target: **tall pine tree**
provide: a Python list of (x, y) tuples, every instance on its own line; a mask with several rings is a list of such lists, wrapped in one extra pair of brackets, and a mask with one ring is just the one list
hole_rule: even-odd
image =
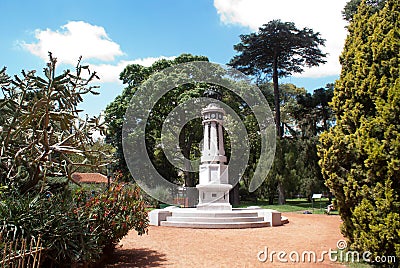
[(400, 256), (400, 86), (399, 69), (400, 55), (399, 51), (400, 41), (400, 13), (398, 0), (387, 0), (384, 8), (371, 16), (370, 8), (364, 0), (348, 28), (349, 32), (341, 58), (342, 69), (340, 78), (336, 83), (332, 107), (336, 115), (337, 125), (321, 135), (319, 153), (321, 158), (320, 163), (327, 185), (335, 195), (340, 214), (343, 220), (342, 232), (348, 239), (354, 249), (362, 251), (370, 251), (375, 256)]

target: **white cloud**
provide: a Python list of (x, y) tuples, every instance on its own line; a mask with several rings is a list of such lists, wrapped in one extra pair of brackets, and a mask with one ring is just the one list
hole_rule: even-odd
[(298, 28), (308, 27), (320, 33), (322, 38), (326, 39), (326, 43), (323, 51), (329, 54), (327, 58), (327, 63), (318, 67), (306, 69), (304, 73), (295, 75), (301, 77), (321, 77), (331, 75), (336, 75), (340, 73), (339, 56), (343, 48), (346, 32), (345, 28), (346, 23), (342, 18), (341, 11), (349, 0), (332, 0), (328, 1), (316, 0), (281, 0), (277, 1), (273, 0), (214, 0), (214, 5), (219, 15), (222, 22), (226, 24), (236, 24), (249, 27), (251, 31), (257, 31), (259, 27), (268, 22), (275, 19), (286, 21), (294, 22)]
[(163, 59), (171, 60), (175, 58), (176, 57), (169, 57), (161, 56), (159, 57), (151, 57), (139, 59), (131, 60), (130, 61), (124, 60), (119, 61), (117, 64), (101, 64), (97, 65), (93, 64), (89, 64), (91, 70), (96, 71), (101, 80), (99, 81), (102, 82), (113, 82), (122, 83), (119, 79), (120, 74), (127, 65), (132, 64), (139, 64), (147, 67), (152, 65), (152, 64), (158, 60)]
[[(83, 21), (72, 21), (60, 27), (62, 29), (54, 31), (49, 29), (43, 30), (37, 29), (35, 32), (36, 43), (29, 43), (21, 42), (22, 47), (26, 49), (31, 53), (41, 58), (45, 61), (48, 61), (48, 51), (51, 51), (60, 63), (75, 65), (79, 57), (83, 56), (83, 63), (89, 65), (92, 71), (96, 71), (101, 80), (100, 83), (113, 82), (122, 83), (119, 79), (119, 75), (128, 64), (139, 64), (145, 66), (149, 66), (159, 59), (173, 59), (176, 57), (167, 57), (163, 56), (157, 57), (150, 57), (132, 60), (120, 60), (115, 63), (117, 57), (124, 55), (119, 44), (111, 40), (103, 27), (89, 24)], [(93, 60), (106, 62), (99, 64), (91, 64), (92, 59)]]
[(50, 29), (42, 30), (39, 29), (35, 31), (35, 38), (38, 40), (37, 43), (22, 43), (22, 46), (35, 55), (47, 61), (48, 57), (48, 51), (51, 51), (57, 58), (59, 63), (75, 64), (80, 56), (87, 60), (89, 59), (93, 59), (105, 61), (113, 61), (115, 57), (123, 55), (119, 45), (111, 40), (108, 36), (104, 28), (100, 26), (92, 25), (86, 22), (80, 21), (72, 21), (60, 27), (62, 29), (54, 31)]
[(151, 66), (153, 63), (159, 60), (164, 59), (168, 60), (172, 60), (176, 58), (176, 56), (167, 57), (165, 56), (161, 56), (159, 57), (150, 57), (137, 59), (130, 61), (129, 60), (129, 64), (139, 64), (144, 66), (147, 67)]

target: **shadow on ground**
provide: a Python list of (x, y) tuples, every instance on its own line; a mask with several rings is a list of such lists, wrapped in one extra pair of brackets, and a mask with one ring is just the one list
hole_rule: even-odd
[(117, 249), (104, 267), (121, 267), (119, 268), (126, 267), (157, 267), (161, 265), (165, 265), (167, 261), (164, 254), (158, 252), (154, 250), (143, 248), (137, 249), (128, 249), (130, 250)]

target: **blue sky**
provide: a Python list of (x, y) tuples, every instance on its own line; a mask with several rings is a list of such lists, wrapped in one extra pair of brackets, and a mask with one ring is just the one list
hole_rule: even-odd
[(0, 6), (2, 13), (0, 17), (0, 67), (6, 66), (8, 75), (20, 74), (21, 69), (41, 71), (45, 64), (49, 49), (60, 61), (59, 69), (73, 68), (79, 56), (100, 74), (100, 96), (87, 96), (81, 107), (90, 115), (96, 115), (121, 92), (124, 87), (118, 79), (118, 75), (128, 63), (136, 63), (148, 65), (160, 57), (173, 57), (185, 53), (207, 56), (212, 62), (226, 64), (236, 53), (232, 47), (240, 41), (239, 35), (256, 31), (262, 24), (274, 19), (295, 22), (297, 27), (308, 27), (320, 32), (322, 37), (327, 40), (324, 51), (329, 53), (328, 63), (323, 66), (307, 70), (302, 74), (284, 80), (311, 91), (337, 79), (340, 71), (338, 59), (346, 34), (340, 12), (347, 0), (282, 0), (278, 1), (268, 0), (137, 0), (91, 1), (87, 0), (53, 1), (38, 0), (34, 1), (2, 0)]

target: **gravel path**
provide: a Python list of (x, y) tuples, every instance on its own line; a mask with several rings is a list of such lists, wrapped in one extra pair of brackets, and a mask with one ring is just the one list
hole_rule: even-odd
[[(284, 216), (288, 217), (290, 222), (284, 226), (248, 229), (192, 229), (150, 226), (148, 235), (139, 236), (133, 231), (123, 238), (110, 263), (105, 267), (245, 267), (343, 267), (329, 260), (329, 255), (325, 255), (324, 261), (315, 263), (301, 262), (301, 255), (306, 251), (312, 251), (316, 253), (317, 259), (321, 258), (322, 251), (336, 250), (338, 241), (342, 239), (339, 228), (341, 222), (339, 216), (318, 215), (314, 214), (307, 215), (294, 213), (283, 213)], [(271, 256), (272, 251), (278, 252), (283, 251), (288, 254), (281, 259), (286, 259), (289, 263), (283, 263), (279, 261), (277, 253)], [(300, 262), (294, 264), (290, 259), (295, 259), (297, 254), (292, 251), (298, 251)], [(267, 256), (259, 251), (267, 250), (268, 259), (264, 262), (259, 261), (257, 255), (262, 260)]]

